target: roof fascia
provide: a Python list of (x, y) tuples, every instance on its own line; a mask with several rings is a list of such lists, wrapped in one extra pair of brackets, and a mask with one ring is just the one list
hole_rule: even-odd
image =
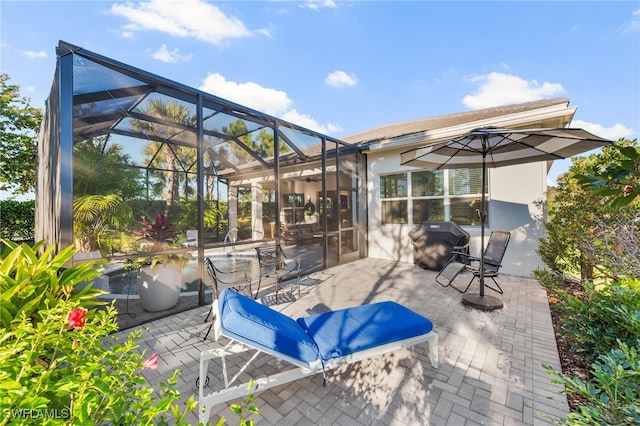
[(570, 107), (566, 104), (560, 104), (507, 115), (478, 120), (454, 126), (435, 129), (367, 143), (360, 147), (363, 153), (372, 152), (379, 152), (401, 148), (408, 149), (418, 146), (427, 145), (458, 136), (476, 129), (490, 126), (502, 128), (529, 128), (542, 127), (543, 122), (551, 120), (560, 120), (558, 127), (565, 127), (571, 122), (578, 107)]

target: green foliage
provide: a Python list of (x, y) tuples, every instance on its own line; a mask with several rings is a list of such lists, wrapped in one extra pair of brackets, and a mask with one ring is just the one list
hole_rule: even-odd
[(597, 200), (578, 185), (572, 177), (572, 173), (581, 169), (582, 163), (576, 159), (572, 159), (574, 163), (568, 173), (559, 178), (559, 187), (550, 193), (548, 208), (549, 212), (549, 218), (544, 225), (546, 233), (546, 237), (540, 241), (538, 251), (542, 259), (549, 268), (557, 272), (580, 276), (584, 278), (592, 278), (592, 266), (586, 253), (589, 242), (592, 217), (599, 214), (599, 205)]
[[(165, 214), (169, 216), (169, 208), (179, 199), (180, 180), (186, 178), (186, 174), (181, 174), (178, 170), (185, 170), (196, 161), (196, 150), (189, 147), (161, 142), (172, 138), (178, 129), (166, 123), (177, 123), (184, 126), (194, 127), (196, 118), (184, 104), (174, 101), (165, 101), (161, 99), (149, 99), (146, 110), (139, 112), (161, 119), (155, 122), (136, 119), (132, 120), (131, 124), (134, 129), (145, 133), (151, 140), (145, 147), (144, 152), (147, 163), (147, 170), (156, 183), (150, 185), (155, 195), (166, 194), (166, 207)], [(194, 133), (179, 131), (186, 138), (192, 137)], [(192, 188), (187, 189), (189, 181), (185, 181), (185, 192), (193, 192)]]
[[(161, 251), (170, 249), (177, 232), (174, 225), (168, 221), (167, 217), (160, 213), (156, 215), (155, 222), (151, 222), (144, 216), (142, 220), (144, 227), (141, 232), (142, 239), (152, 242), (154, 244), (153, 251)], [(139, 262), (150, 264), (152, 269), (159, 265), (173, 265), (179, 269), (183, 269), (193, 258), (189, 253), (164, 253), (150, 256), (152, 257), (138, 259)]]
[(91, 282), (102, 274), (95, 263), (85, 263), (66, 269), (62, 269), (72, 258), (75, 250), (70, 246), (53, 256), (54, 246), (43, 251), (42, 255), (38, 255), (38, 251), (42, 249), (43, 243), (39, 242), (31, 246), (25, 243), (19, 245), (10, 241), (2, 240), (5, 247), (0, 258), (0, 324), (7, 329), (13, 321), (24, 316), (35, 323), (41, 320), (41, 312), (54, 307), (58, 303), (65, 302), (74, 303), (83, 308), (89, 308), (102, 304), (95, 299), (103, 291), (94, 289), (89, 285), (79, 291), (74, 291), (74, 287), (82, 283)]
[(611, 258), (611, 248), (627, 250), (631, 247), (620, 246), (616, 241), (606, 241), (602, 238), (607, 235), (616, 235), (619, 229), (633, 229), (635, 221), (635, 209), (630, 208), (619, 210), (612, 209), (609, 199), (591, 191), (592, 187), (578, 182), (590, 170), (598, 170), (610, 164), (618, 164), (621, 160), (621, 152), (618, 146), (633, 142), (625, 141), (610, 147), (603, 148), (602, 152), (585, 157), (575, 157), (568, 172), (560, 177), (557, 188), (550, 188), (548, 195), (548, 204), (549, 218), (545, 224), (546, 237), (540, 241), (538, 251), (546, 265), (554, 271), (571, 275), (579, 275), (582, 280), (592, 280), (599, 277), (617, 277), (619, 268)]
[(96, 292), (80, 292), (81, 297), (74, 296), (70, 291), (78, 282), (95, 277), (96, 263), (88, 263), (62, 271), (62, 266), (73, 254), (73, 249), (67, 248), (49, 261), (52, 250), (45, 250), (39, 258), (34, 254), (43, 245), (39, 243), (33, 247), (12, 245), (12, 251), (4, 253), (1, 265), (3, 322), (0, 332), (0, 405), (3, 409), (0, 425), (11, 424), (57, 425), (66, 424), (116, 424), (120, 425), (167, 424), (165, 418), (171, 413), (175, 425), (187, 425), (186, 416), (197, 407), (192, 396), (182, 411), (174, 403), (180, 399), (180, 393), (174, 390), (179, 372), (174, 372), (166, 383), (162, 382), (158, 391), (149, 387), (142, 373), (144, 368), (157, 369), (156, 355), (144, 361), (135, 340), (141, 336), (141, 330), (130, 333), (126, 339), (118, 339), (114, 333), (117, 329), (116, 312), (112, 306), (100, 311), (85, 308), (96, 301), (85, 299)]
[(74, 198), (73, 202), (74, 222), (74, 242), (79, 252), (89, 252), (100, 249), (104, 253), (112, 252), (114, 244), (114, 237), (120, 232), (135, 224), (131, 199), (145, 195), (144, 187), (139, 183), (142, 174), (140, 170), (134, 167), (120, 145), (112, 143), (108, 144), (105, 137), (98, 137), (74, 144)]
[[(34, 424), (43, 425), (66, 424), (112, 424), (129, 425), (148, 424), (155, 419), (162, 421), (173, 404), (181, 396), (171, 387), (176, 385), (179, 372), (174, 372), (167, 382), (160, 385), (159, 399), (154, 394), (154, 389), (148, 386), (144, 377), (140, 374), (143, 369), (143, 357), (136, 352), (138, 346), (133, 340), (140, 337), (141, 331), (132, 332), (124, 342), (119, 341), (112, 333), (117, 330), (116, 312), (111, 306), (105, 311), (95, 312), (81, 327), (75, 328), (68, 326), (68, 314), (78, 307), (77, 303), (62, 301), (53, 307), (39, 311), (42, 319), (36, 326), (24, 314), (12, 322), (9, 328), (3, 330), (3, 338), (0, 345), (0, 382), (4, 391), (0, 400), (0, 404), (5, 410), (2, 424)], [(188, 424), (184, 419), (186, 413), (179, 413), (177, 424)], [(187, 404), (185, 411), (195, 409), (195, 402), (192, 398)]]
[(637, 140), (627, 141), (621, 139), (612, 149), (616, 150), (618, 154), (615, 159), (607, 164), (589, 166), (582, 175), (577, 176), (578, 182), (587, 188), (594, 195), (606, 197), (612, 208), (619, 209), (632, 204), (638, 204), (640, 200), (640, 149), (637, 145)]
[(75, 244), (79, 251), (84, 252), (90, 252), (99, 248), (103, 236), (108, 235), (111, 230), (122, 228), (133, 215), (130, 206), (117, 194), (109, 194), (105, 195), (96, 194), (92, 195), (82, 195), (74, 198), (73, 204), (74, 212), (74, 232)]
[(25, 201), (3, 200), (0, 203), (0, 238), (9, 239), (16, 237), (25, 237), (29, 239), (33, 238), (35, 230), (35, 201)]
[(40, 109), (32, 107), (29, 99), (20, 95), (20, 86), (8, 84), (10, 77), (6, 74), (0, 74), (0, 131), (0, 153), (0, 190), (12, 190), (14, 194), (23, 194), (35, 190), (35, 160), (37, 156), (37, 136), (42, 119), (42, 113)]
[(561, 307), (569, 315), (562, 323), (562, 331), (572, 338), (576, 343), (575, 350), (584, 353), (586, 359), (591, 361), (601, 354), (606, 353), (617, 346), (619, 341), (631, 346), (637, 345), (640, 338), (640, 281), (628, 279), (617, 283), (608, 284), (597, 290), (591, 285), (584, 285), (586, 300), (567, 295)]
[(556, 296), (560, 296), (566, 294), (561, 290), (561, 285), (563, 281), (563, 276), (541, 269), (537, 269), (532, 271), (532, 275), (545, 289), (548, 293)]
[(175, 238), (177, 234), (174, 224), (169, 221), (166, 216), (161, 213), (158, 213), (155, 218), (155, 222), (149, 221), (145, 215), (142, 219), (143, 228), (141, 232), (143, 239), (156, 243), (166, 244), (164, 243)]
[(144, 187), (140, 182), (143, 176), (142, 171), (134, 166), (129, 156), (125, 154), (122, 146), (115, 143), (108, 143), (105, 136), (87, 140), (74, 144), (74, 183), (73, 187), (74, 197), (89, 195), (106, 195), (117, 194), (124, 200), (128, 200), (146, 195)]
[[(259, 385), (254, 384), (253, 380), (250, 380), (248, 386), (248, 391), (249, 393), (246, 399), (240, 404), (231, 404), (230, 409), (239, 416), (238, 426), (255, 426), (255, 420), (246, 418), (253, 414), (259, 414), (259, 408), (255, 406), (251, 405), (255, 398), (255, 393)], [(225, 424), (226, 420), (223, 416), (218, 421), (216, 425), (221, 426)]]
[(640, 341), (636, 341), (634, 346), (619, 341), (619, 346), (600, 356), (598, 360), (592, 365), (593, 382), (585, 382), (578, 378), (572, 378), (557, 372), (548, 366), (544, 366), (545, 370), (556, 378), (551, 382), (564, 384), (566, 393), (581, 395), (587, 402), (576, 412), (569, 413), (567, 419), (559, 423), (566, 425), (627, 425), (640, 423), (640, 354), (638, 349)]
[[(640, 357), (637, 352), (640, 342), (640, 291), (637, 225), (640, 215), (637, 208), (637, 200), (640, 193), (640, 153), (636, 141), (619, 140), (616, 144), (586, 158), (574, 158), (570, 170), (560, 178), (559, 187), (549, 192), (549, 219), (545, 226), (548, 237), (541, 241), (539, 252), (548, 267), (561, 274), (535, 270), (534, 275), (547, 290), (562, 300), (560, 307), (567, 313), (560, 330), (575, 342), (572, 349), (582, 354), (586, 360), (593, 361), (593, 379), (589, 382), (569, 377), (545, 367), (549, 373), (559, 378), (556, 382), (564, 384), (567, 392), (580, 395), (588, 401), (561, 423), (569, 425), (588, 425), (640, 423)], [(578, 272), (583, 281), (584, 296), (576, 297), (561, 290), (562, 274)], [(593, 284), (595, 276), (615, 278), (597, 289)]]

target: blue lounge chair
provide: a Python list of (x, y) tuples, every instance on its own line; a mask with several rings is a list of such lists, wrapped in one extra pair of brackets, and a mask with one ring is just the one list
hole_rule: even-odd
[[(248, 384), (230, 386), (261, 351), (294, 364), (297, 368), (254, 380), (260, 391), (341, 366), (421, 343), (425, 341), (429, 342), (429, 357), (434, 369), (438, 366), (437, 337), (430, 320), (397, 303), (389, 301), (355, 307), (299, 318), (297, 321), (250, 298), (229, 290), (224, 290), (214, 304), (213, 311), (216, 316), (214, 326), (215, 339), (224, 336), (231, 340), (226, 346), (202, 352), (200, 357), (199, 398), (200, 421), (204, 423), (208, 421), (211, 408), (216, 405), (246, 395)], [(204, 395), (209, 359), (222, 358), (224, 389)], [(238, 352), (238, 345), (257, 351), (232, 379), (228, 380), (225, 356)]]

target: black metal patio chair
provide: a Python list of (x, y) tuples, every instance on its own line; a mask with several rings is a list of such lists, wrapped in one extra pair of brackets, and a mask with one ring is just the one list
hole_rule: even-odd
[[(214, 262), (209, 258), (205, 258), (205, 267), (207, 272), (213, 283), (214, 295), (213, 301), (214, 300), (218, 299), (220, 292), (227, 288), (250, 297), (252, 296), (252, 289), (251, 284), (250, 271), (245, 269), (239, 270), (224, 270), (215, 266)], [(203, 339), (206, 340), (213, 324), (214, 317)], [(212, 307), (204, 320), (205, 324), (211, 315), (212, 316)]]
[(288, 257), (282, 248), (280, 244), (268, 244), (262, 246), (256, 247), (257, 256), (259, 261), (260, 269), (260, 273), (258, 283), (258, 287), (255, 298), (257, 298), (263, 278), (274, 278), (275, 282), (275, 302), (278, 303), (278, 292), (285, 278), (295, 278), (299, 298), (300, 294), (300, 271), (301, 263), (299, 258)]
[[(450, 286), (460, 293), (464, 293), (468, 291), (475, 278), (479, 278), (481, 274), (480, 265), (480, 258), (471, 256), (466, 252), (453, 250), (450, 260), (435, 278), (436, 282), (444, 287)], [(505, 231), (496, 230), (492, 232), (484, 252), (484, 277), (489, 278), (494, 282), (495, 287), (488, 285), (485, 281), (485, 286), (503, 295), (503, 291), (495, 279), (499, 274), (499, 270), (502, 265), (502, 261), (510, 238), (510, 233)], [(470, 281), (464, 289), (457, 287), (451, 284), (463, 270), (473, 273)]]

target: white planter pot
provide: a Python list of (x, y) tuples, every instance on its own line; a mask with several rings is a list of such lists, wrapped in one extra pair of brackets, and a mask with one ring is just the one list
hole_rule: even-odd
[(165, 265), (161, 265), (153, 269), (148, 267), (142, 269), (141, 279), (138, 284), (138, 289), (140, 302), (144, 310), (150, 312), (156, 312), (168, 309), (176, 305), (180, 295), (180, 290), (182, 278), (181, 270), (175, 266)]

